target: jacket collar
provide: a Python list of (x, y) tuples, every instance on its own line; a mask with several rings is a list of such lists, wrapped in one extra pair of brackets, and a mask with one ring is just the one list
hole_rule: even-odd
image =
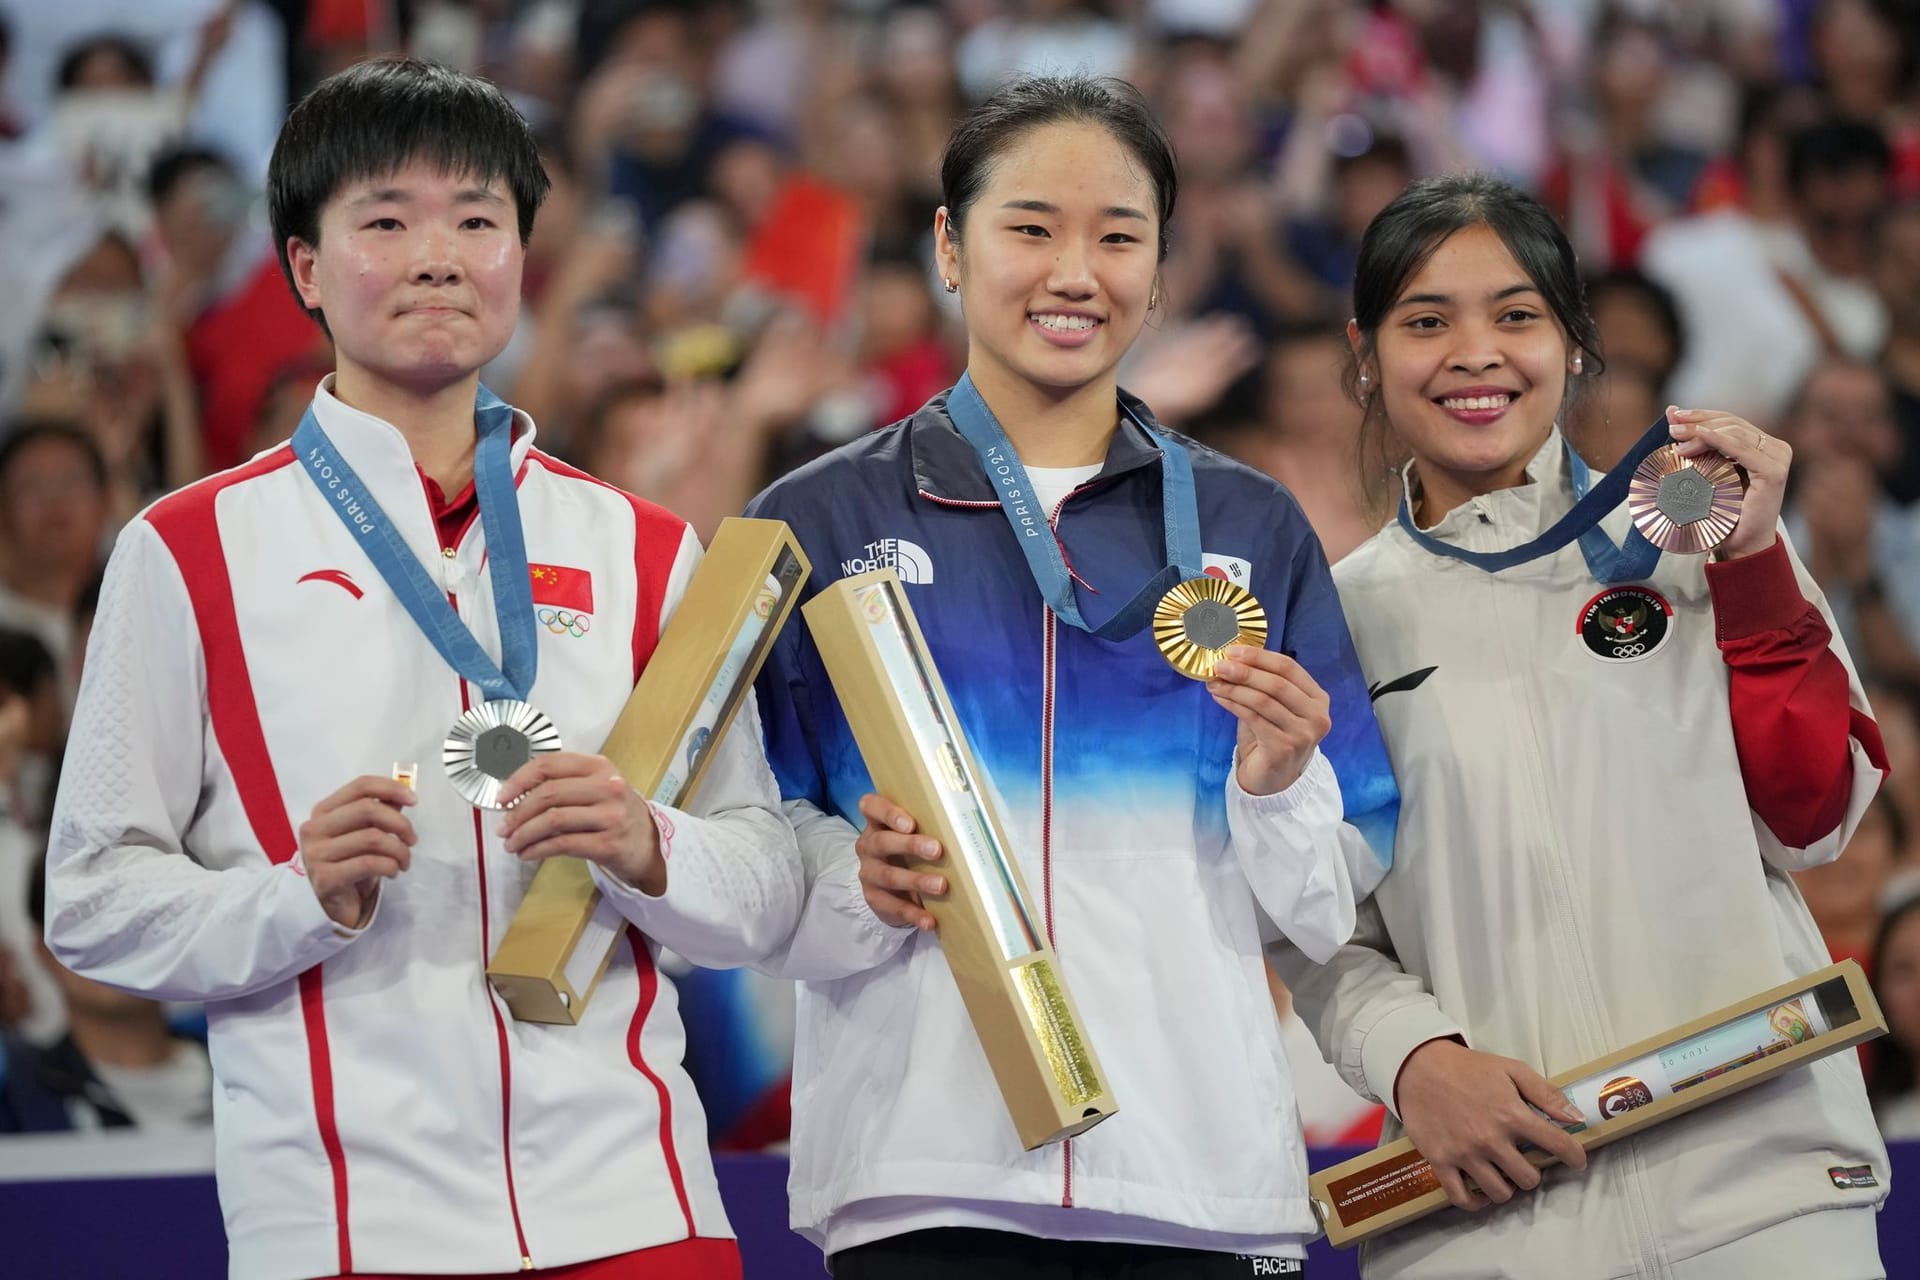
[[(909, 424), (909, 440), (916, 486), (921, 496), (938, 502), (999, 507), (998, 495), (974, 449), (955, 426), (947, 408), (948, 393), (942, 392), (915, 414)], [(1134, 415), (1157, 431), (1162, 429), (1142, 401), (1123, 390), (1118, 393), (1122, 407), (1132, 412), (1123, 412), (1102, 469), (1090, 483), (1097, 483), (1160, 462), (1160, 449)]]
[[(1460, 543), (1466, 540), (1468, 530), (1478, 524), (1491, 524), (1501, 532), (1503, 542), (1519, 543), (1534, 538), (1551, 526), (1571, 507), (1573, 499), (1562, 434), (1556, 426), (1525, 467), (1526, 483), (1485, 494), (1461, 504), (1422, 532), (1446, 542)], [(1402, 469), (1403, 493), (1418, 495), (1419, 479), (1411, 461)]]
[[(315, 388), (312, 409), (322, 429), (344, 455), (406, 543), (425, 564), (437, 564), (441, 557), (440, 543), (413, 455), (404, 435), (388, 421), (345, 404), (333, 394), (333, 374), (328, 374)], [(531, 418), (517, 409), (513, 413), (511, 460), (517, 483), (534, 441), (535, 431)], [(476, 399), (476, 413), (507, 411), (507, 407), (482, 385)]]

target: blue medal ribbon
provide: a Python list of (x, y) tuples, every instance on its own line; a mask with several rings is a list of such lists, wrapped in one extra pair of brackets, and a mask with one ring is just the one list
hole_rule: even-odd
[(501, 639), (502, 659), (497, 665), (454, 610), (441, 586), (429, 575), (376, 500), (320, 425), (310, 405), (292, 438), (293, 450), (316, 487), (438, 653), (462, 677), (481, 688), (487, 700), (526, 700), (535, 681), (538, 655), (529, 566), (517, 501), (511, 456), (513, 414), (511, 408), (482, 385), (476, 398), (475, 418), (477, 433), (474, 474)]
[(1201, 575), (1201, 549), (1197, 500), (1191, 462), (1183, 446), (1153, 430), (1126, 406), (1121, 408), (1158, 448), (1161, 456), (1164, 534), (1167, 563), (1102, 626), (1090, 626), (1080, 612), (1070, 572), (1045, 511), (1041, 511), (1027, 472), (1005, 432), (966, 373), (948, 395), (948, 411), (957, 429), (973, 448), (990, 481), (1045, 601), (1062, 620), (1105, 641), (1124, 640), (1144, 629), (1163, 595), (1178, 583)]
[(1625, 500), (1635, 470), (1648, 455), (1671, 440), (1668, 420), (1662, 415), (1597, 485), (1592, 483), (1590, 470), (1570, 444), (1565, 444), (1576, 501), (1572, 508), (1536, 540), (1499, 552), (1477, 552), (1451, 545), (1416, 528), (1405, 494), (1399, 506), (1398, 523), (1416, 543), (1429, 552), (1465, 562), (1492, 574), (1550, 555), (1577, 540), (1592, 576), (1603, 585), (1646, 580), (1652, 575), (1662, 552), (1631, 526), (1622, 545), (1616, 546), (1600, 525), (1602, 519)]

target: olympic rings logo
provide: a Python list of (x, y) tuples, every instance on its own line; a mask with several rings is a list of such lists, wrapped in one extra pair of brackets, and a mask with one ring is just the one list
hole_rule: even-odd
[(537, 611), (537, 620), (552, 633), (570, 635), (576, 638), (586, 635), (591, 629), (591, 616), (558, 609), (542, 608)]
[(1646, 645), (1637, 642), (1629, 644), (1616, 644), (1612, 646), (1613, 657), (1624, 658), (1638, 656), (1646, 652)]

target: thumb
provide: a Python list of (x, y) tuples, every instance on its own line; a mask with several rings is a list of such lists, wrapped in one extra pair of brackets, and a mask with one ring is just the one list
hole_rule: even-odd
[(1584, 1122), (1584, 1114), (1569, 1101), (1561, 1090), (1529, 1067), (1516, 1063), (1509, 1071), (1510, 1077), (1524, 1100), (1538, 1108), (1557, 1121), (1570, 1124)]

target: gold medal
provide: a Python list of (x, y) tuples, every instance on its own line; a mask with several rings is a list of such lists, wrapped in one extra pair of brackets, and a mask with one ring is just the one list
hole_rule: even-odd
[(1746, 485), (1734, 462), (1712, 451), (1691, 458), (1681, 456), (1672, 443), (1655, 449), (1636, 469), (1629, 486), (1628, 507), (1634, 523), (1646, 540), (1665, 551), (1681, 554), (1701, 554), (1717, 546), (1731, 534), (1739, 521)]
[(1196, 680), (1209, 680), (1229, 645), (1263, 648), (1268, 634), (1267, 617), (1252, 593), (1219, 577), (1203, 576), (1180, 582), (1164, 595), (1155, 610), (1152, 622), (1153, 639), (1165, 658), (1179, 673)]

